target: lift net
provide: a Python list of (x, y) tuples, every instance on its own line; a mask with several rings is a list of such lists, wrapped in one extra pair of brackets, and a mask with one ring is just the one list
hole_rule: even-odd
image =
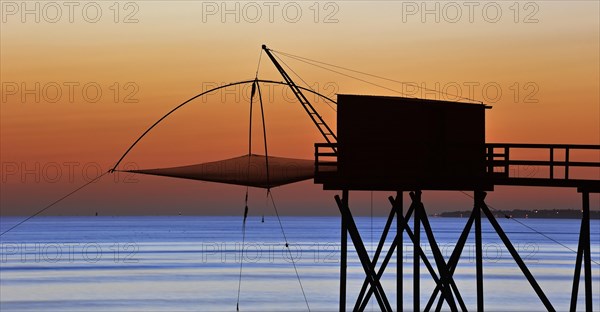
[(162, 176), (239, 185), (263, 188), (270, 188), (293, 183), (314, 178), (314, 161), (312, 160), (268, 156), (268, 171), (267, 168), (267, 158), (263, 155), (249, 154), (242, 156), (224, 160), (191, 165), (165, 168), (150, 169), (128, 170), (128, 172), (143, 174)]

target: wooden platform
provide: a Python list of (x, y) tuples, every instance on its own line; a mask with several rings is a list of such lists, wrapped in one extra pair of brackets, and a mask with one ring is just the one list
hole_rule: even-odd
[[(469, 180), (463, 181), (453, 181), (447, 184), (414, 179), (404, 179), (400, 176), (394, 180), (387, 178), (355, 179), (345, 176), (338, 171), (337, 155), (332, 151), (336, 144), (329, 144), (317, 143), (315, 147), (315, 183), (322, 184), (325, 190), (377, 190), (386, 191), (409, 190), (444, 190), (481, 191), (492, 190), (498, 185), (578, 188), (578, 192), (600, 193), (600, 145), (552, 144), (491, 143), (485, 145), (485, 156), (486, 174), (475, 183)], [(536, 168), (535, 174), (519, 172), (519, 168)], [(531, 154), (539, 157), (531, 156), (524, 158), (518, 154)], [(378, 159), (374, 154), (372, 162), (377, 163)], [(573, 155), (579, 153), (588, 155)]]

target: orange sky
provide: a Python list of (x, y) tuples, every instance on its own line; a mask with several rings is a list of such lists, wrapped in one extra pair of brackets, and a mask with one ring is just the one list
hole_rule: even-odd
[[(599, 3), (588, 1), (498, 2), (498, 7), (477, 1), (472, 8), (464, 2), (429, 2), (424, 9), (419, 2), (397, 1), (277, 2), (271, 7), (264, 2), (226, 2), (193, 2), (142, 1), (110, 7), (114, 2), (97, 2), (101, 15), (83, 2), (73, 8), (72, 17), (64, 2), (56, 2), (63, 15), (57, 16), (55, 7), (39, 1), (39, 24), (34, 13), (23, 15), (20, 2), (2, 2), (0, 73), (2, 92), (0, 127), (2, 175), (1, 213), (26, 215), (81, 184), (84, 176), (93, 176), (97, 170), (107, 171), (140, 133), (172, 107), (213, 85), (253, 78), (262, 43), (274, 49), (402, 81), (469, 95), (495, 107), (487, 115), (487, 142), (570, 143), (600, 144), (600, 39)], [(141, 167), (181, 165), (238, 156), (247, 152), (248, 103), (241, 98), (242, 88), (225, 95), (219, 92), (190, 104), (153, 131), (125, 160)], [(175, 209), (188, 213), (239, 214), (244, 188), (153, 177), (118, 177), (107, 178), (48, 213), (87, 214), (97, 210), (105, 214), (170, 213)], [(282, 86), (272, 86), (272, 97), (265, 103), (271, 155), (312, 158), (314, 143), (322, 140), (298, 103), (284, 100)], [(492, 195), (499, 208), (577, 208), (580, 199), (574, 190), (500, 188)], [(324, 94), (345, 93), (399, 95), (386, 90), (283, 58), (304, 79)], [(282, 188), (279, 198), (287, 203), (287, 214), (337, 214), (330, 192), (322, 192), (317, 184), (303, 183)], [(454, 194), (431, 194), (433, 209), (469, 209), (469, 200)], [(260, 78), (282, 80), (264, 56), (260, 68)], [(334, 127), (335, 113), (321, 101), (314, 105)], [(263, 192), (256, 191), (257, 206), (264, 205)], [(392, 89), (403, 89), (399, 84), (376, 81)], [(261, 137), (255, 136), (255, 151), (261, 150)], [(97, 86), (103, 92), (95, 101)], [(385, 194), (381, 194), (381, 206), (385, 205)], [(497, 87), (503, 93), (495, 100)], [(23, 92), (23, 88), (34, 89), (32, 93)]]

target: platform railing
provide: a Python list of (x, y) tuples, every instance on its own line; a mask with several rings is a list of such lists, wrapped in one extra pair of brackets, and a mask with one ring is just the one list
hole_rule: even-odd
[[(518, 184), (525, 181), (530, 181), (534, 183), (556, 183), (584, 181), (600, 181), (600, 175), (589, 178), (573, 175), (572, 168), (582, 168), (586, 170), (592, 170), (600, 168), (600, 145), (554, 144), (531, 144), (509, 143), (485, 143), (486, 172), (495, 184)], [(337, 143), (315, 143), (315, 173), (318, 180), (324, 174), (329, 174), (337, 170), (337, 152)], [(510, 170), (516, 166), (527, 166), (531, 168), (541, 169), (545, 168), (548, 173), (541, 176), (523, 176)], [(596, 154), (587, 155), (588, 160), (580, 160), (572, 155), (586, 151)], [(517, 156), (521, 154), (537, 154), (541, 152), (542, 157), (525, 156)], [(564, 174), (556, 174), (560, 171)]]
[(333, 172), (337, 170), (337, 151), (337, 143), (315, 143), (315, 173), (317, 177), (324, 172)]
[[(526, 144), (504, 143), (491, 143), (486, 145), (486, 162), (487, 173), (495, 177), (512, 179), (524, 177), (511, 174), (511, 166), (532, 166), (538, 168), (544, 168), (548, 170), (547, 176), (541, 177), (537, 177), (537, 179), (558, 180), (566, 181), (575, 179), (580, 180), (588, 180), (584, 177), (572, 177), (571, 168), (580, 168), (591, 169), (600, 168), (600, 145), (552, 144)], [(572, 160), (572, 154), (583, 151), (597, 151), (596, 155), (587, 155), (587, 158), (594, 158), (597, 160)], [(533, 160), (531, 156), (524, 157), (527, 159), (519, 159), (513, 155), (517, 152), (526, 154), (529, 153), (542, 153), (545, 157)], [(560, 170), (565, 173), (561, 176), (557, 176), (556, 172)], [(558, 155), (562, 155), (562, 160), (557, 160)], [(597, 181), (600, 177), (595, 178)]]

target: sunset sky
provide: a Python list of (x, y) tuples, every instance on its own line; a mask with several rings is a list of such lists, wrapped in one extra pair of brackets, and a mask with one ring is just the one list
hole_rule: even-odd
[[(494, 108), (487, 112), (486, 141), (494, 142), (600, 144), (600, 4), (596, 1), (562, 1), (434, 2), (387, 1), (289, 2), (186, 1), (76, 2), (72, 7), (64, 2), (3, 2), (1, 15), (0, 76), (2, 87), (0, 130), (2, 174), (0, 203), (2, 215), (29, 215), (100, 173), (109, 169), (146, 128), (179, 103), (216, 85), (255, 78), (262, 43), (273, 49), (397, 80), (480, 100)], [(122, 164), (142, 168), (184, 165), (240, 156), (248, 152), (248, 90), (240, 87), (208, 95), (189, 104), (156, 128), (129, 154)], [(121, 175), (109, 175), (44, 214), (110, 215), (125, 214), (192, 214), (235, 215), (243, 213), (244, 187), (154, 177)], [(286, 89), (279, 85), (264, 86), (263, 91), (268, 91), (265, 106), (270, 155), (312, 159), (314, 143), (323, 141), (299, 103), (285, 99)], [(581, 198), (574, 189), (500, 187), (488, 196), (489, 204), (499, 209), (579, 209)], [(331, 192), (322, 191), (320, 186), (308, 181), (275, 189), (274, 195), (283, 214), (338, 214)], [(317, 91), (334, 98), (336, 93), (401, 95), (281, 56), (284, 61)], [(425, 192), (424, 201), (430, 212), (471, 209), (472, 200), (457, 192)], [(412, 96), (445, 99), (438, 94), (413, 92), (401, 84), (360, 76), (365, 79)], [(265, 203), (265, 190), (251, 190), (251, 214), (272, 213)], [(283, 80), (264, 54), (259, 69), (259, 79)], [(335, 112), (319, 99), (314, 106), (335, 129)], [(356, 213), (367, 212), (369, 193), (356, 193)], [(386, 193), (375, 193), (376, 214), (387, 213)], [(262, 153), (259, 119), (255, 114), (254, 151)], [(592, 209), (599, 209), (598, 195), (592, 196)], [(519, 168), (526, 174), (542, 174), (531, 168)]]

